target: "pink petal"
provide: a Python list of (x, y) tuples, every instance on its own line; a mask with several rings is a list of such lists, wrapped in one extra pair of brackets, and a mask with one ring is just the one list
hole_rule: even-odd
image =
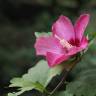
[(81, 41), (85, 30), (87, 26), (89, 21), (89, 16), (90, 18), (89, 14), (84, 14), (80, 16), (76, 22), (74, 28), (76, 36), (75, 38), (80, 40)]
[(86, 37), (83, 37), (81, 43), (80, 48), (81, 46), (82, 50), (87, 48), (88, 46), (88, 41)]
[(45, 55), (46, 57), (46, 52), (51, 52), (60, 53), (64, 53), (64, 51), (58, 40), (51, 36), (50, 37), (46, 36), (48, 37), (40, 37), (36, 39), (35, 47), (36, 51), (36, 54), (39, 55)]
[(70, 49), (68, 53), (66, 54), (69, 56), (75, 55), (76, 54), (81, 51), (82, 51), (82, 48), (80, 47), (75, 47), (71, 49)]
[(61, 15), (57, 21), (53, 24), (52, 29), (53, 35), (56, 35), (63, 39), (68, 40), (76, 38), (75, 37), (74, 29), (72, 24), (70, 20), (65, 16), (63, 16)]
[(48, 62), (48, 65), (51, 67), (53, 67), (59, 64), (60, 64), (64, 61), (68, 60), (72, 55), (74, 55), (83, 50), (87, 47), (88, 43), (88, 39), (87, 41), (86, 37), (83, 37), (82, 41), (81, 42), (81, 46), (79, 47), (74, 46), (74, 47), (70, 49), (68, 53), (63, 53), (65, 54), (61, 53), (58, 53), (60, 54), (52, 52), (47, 52), (46, 58)]
[(88, 44), (88, 39), (87, 41), (86, 37), (83, 37), (81, 41), (81, 43), (79, 47), (74, 47), (70, 49), (67, 55), (74, 55), (79, 52), (87, 48)]
[(53, 67), (61, 63), (69, 58), (69, 57), (63, 54), (59, 54), (50, 52), (47, 52), (47, 54), (46, 58), (48, 62), (48, 65), (51, 67)]

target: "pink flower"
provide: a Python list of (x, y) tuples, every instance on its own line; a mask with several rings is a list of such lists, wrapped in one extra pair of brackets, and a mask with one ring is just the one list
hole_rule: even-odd
[(88, 41), (86, 37), (84, 36), (84, 32), (89, 21), (89, 16), (90, 18), (89, 14), (84, 14), (80, 16), (76, 22), (74, 26), (72, 24), (70, 20), (65, 16), (63, 16), (61, 15), (57, 21), (52, 25), (52, 36), (42, 36), (36, 39), (35, 47), (36, 51), (37, 56), (38, 55), (42, 55), (45, 56), (48, 62), (48, 64), (51, 68), (52, 67), (59, 64), (64, 61), (70, 58), (70, 57), (83, 50), (86, 49), (87, 45), (88, 45)]

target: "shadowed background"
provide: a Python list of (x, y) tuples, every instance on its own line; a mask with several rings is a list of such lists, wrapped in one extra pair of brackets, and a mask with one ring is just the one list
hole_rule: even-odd
[[(13, 78), (13, 77), (20, 76), (25, 73), (27, 72), (28, 68), (32, 67), (40, 58), (41, 57), (36, 57), (35, 54), (34, 44), (35, 40), (34, 32), (46, 32), (51, 31), (51, 27), (53, 22), (62, 14), (68, 16), (73, 22), (74, 24), (75, 19), (82, 13), (89, 13), (91, 16), (90, 24), (88, 26), (86, 32), (90, 34), (94, 34), (96, 31), (96, 0), (0, 0), (0, 93), (1, 95), (0, 96), (6, 96), (2, 93), (4, 93), (7, 91), (3, 89), (9, 84), (9, 80)], [(96, 50), (92, 53), (96, 54)]]

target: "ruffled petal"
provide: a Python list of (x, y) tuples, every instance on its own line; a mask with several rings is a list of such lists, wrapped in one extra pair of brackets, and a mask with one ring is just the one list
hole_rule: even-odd
[(58, 54), (50, 52), (47, 52), (46, 58), (48, 62), (49, 67), (53, 67), (61, 63), (69, 58), (69, 56), (62, 54)]
[(36, 51), (37, 56), (38, 55), (42, 55), (46, 56), (46, 53), (49, 52), (60, 53), (64, 53), (64, 51), (62, 47), (57, 39), (51, 36), (50, 37), (46, 36), (48, 37), (40, 37), (36, 39), (35, 47)]
[(80, 16), (77, 20), (74, 27), (75, 33), (75, 38), (79, 40), (81, 42), (84, 32), (88, 24), (90, 16), (88, 15), (90, 14), (84, 14)]
[(57, 35), (58, 36), (62, 39), (68, 40), (73, 39), (75, 38), (75, 34), (73, 26), (70, 20), (65, 16), (63, 16), (61, 15), (57, 21), (53, 24), (52, 29), (53, 35)]

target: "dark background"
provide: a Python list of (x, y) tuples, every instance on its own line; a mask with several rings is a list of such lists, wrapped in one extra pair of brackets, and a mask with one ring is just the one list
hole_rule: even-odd
[[(53, 22), (62, 14), (67, 16), (72, 20), (73, 24), (75, 20), (81, 13), (89, 13), (91, 16), (91, 18), (89, 26), (87, 28), (86, 32), (90, 34), (94, 34), (96, 31), (96, 0), (0, 0), (0, 90), (1, 96), (6, 92), (5, 87), (7, 87), (9, 83), (10, 79), (14, 78), (12, 77), (20, 76), (23, 74), (27, 72), (28, 68), (32, 67), (40, 58), (41, 57), (36, 57), (35, 54), (34, 44), (35, 40), (34, 32), (46, 32), (51, 31), (51, 27)], [(94, 49), (94, 54), (96, 54), (96, 52)]]

